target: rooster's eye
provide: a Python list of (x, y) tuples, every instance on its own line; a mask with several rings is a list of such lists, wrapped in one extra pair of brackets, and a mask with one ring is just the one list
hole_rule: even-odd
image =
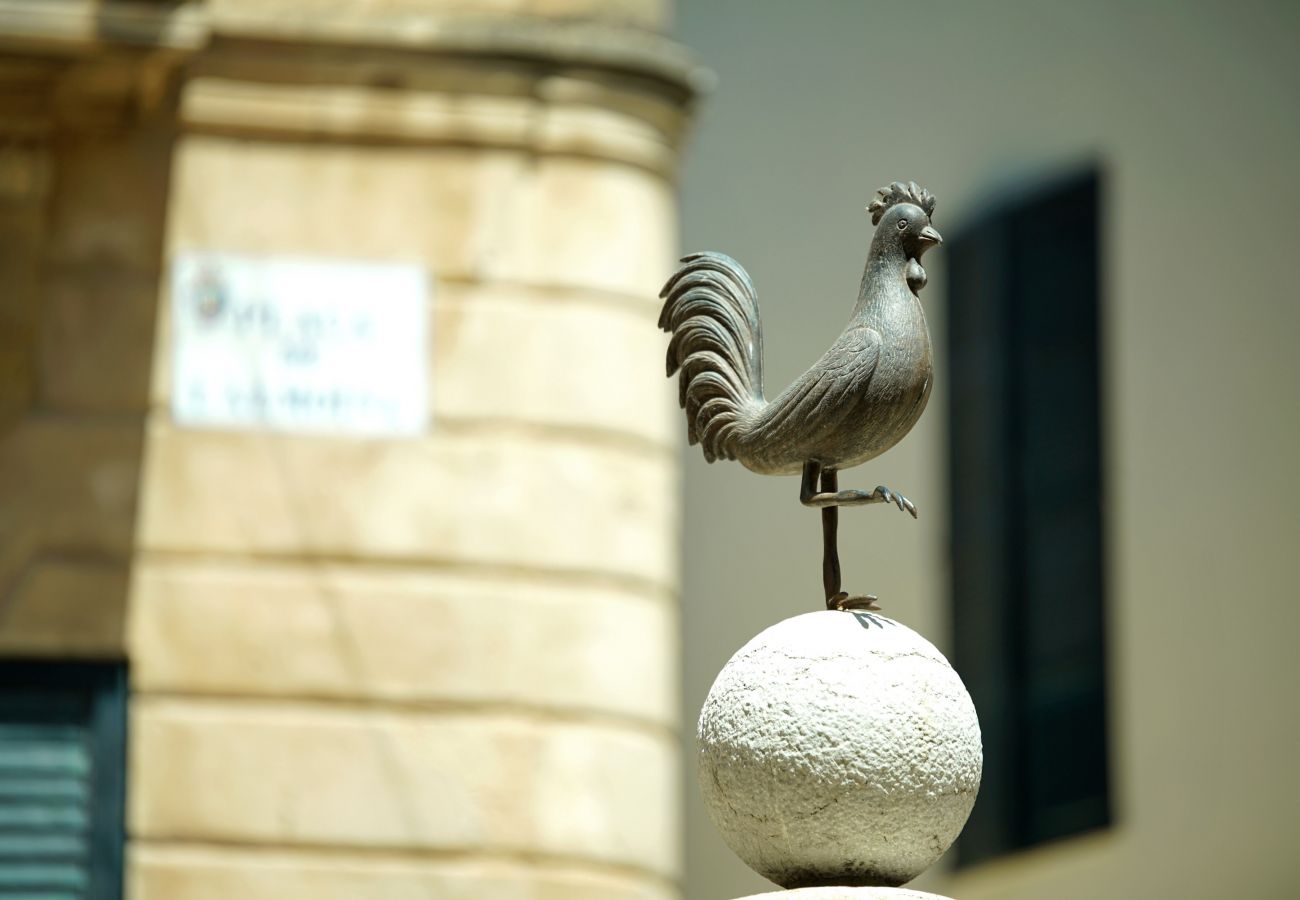
[(908, 221), (904, 218), (900, 218), (897, 223), (899, 231), (904, 230), (908, 227)]

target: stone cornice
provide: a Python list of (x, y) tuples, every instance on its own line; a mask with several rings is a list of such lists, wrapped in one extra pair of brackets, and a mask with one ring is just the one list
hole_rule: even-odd
[(403, 10), (311, 15), (269, 3), (264, 11), (223, 11), (207, 1), (168, 5), (144, 2), (96, 3), (85, 0), (0, 0), (0, 53), (75, 58), (111, 49), (168, 49), (188, 55), (225, 41), (274, 43), (289, 51), (296, 46), (385, 50), (405, 55), (470, 57), (532, 63), (547, 68), (581, 68), (652, 80), (685, 103), (708, 87), (710, 77), (681, 45), (658, 33), (636, 27), (561, 18), (424, 13)]

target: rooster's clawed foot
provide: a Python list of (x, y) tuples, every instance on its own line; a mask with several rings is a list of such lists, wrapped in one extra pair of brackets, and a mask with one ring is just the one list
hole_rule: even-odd
[(892, 502), (902, 511), (910, 513), (913, 518), (917, 518), (917, 510), (915, 504), (903, 495), (884, 486), (877, 486), (872, 494), (873, 499), (888, 503)]
[(856, 609), (872, 611), (880, 611), (881, 608), (877, 605), (878, 598), (874, 595), (849, 596), (847, 592), (841, 591), (827, 599), (827, 606), (828, 610), (846, 611)]

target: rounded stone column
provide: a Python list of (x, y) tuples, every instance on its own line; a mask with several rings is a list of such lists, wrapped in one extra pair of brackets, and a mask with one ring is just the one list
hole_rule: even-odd
[(656, 292), (675, 252), (674, 164), (692, 90), (689, 61), (658, 33), (666, 13), (661, 2), (227, 2), (207, 7), (209, 39), (186, 66), (165, 239), (169, 264), (188, 252), (420, 264), (432, 284), (427, 426), (417, 436), (368, 438), (180, 426), (172, 418), (169, 297), (162, 297), (132, 602), (131, 882), (136, 900), (552, 896), (648, 900), (677, 896), (679, 852), (676, 666), (676, 422), (669, 384), (662, 378)]

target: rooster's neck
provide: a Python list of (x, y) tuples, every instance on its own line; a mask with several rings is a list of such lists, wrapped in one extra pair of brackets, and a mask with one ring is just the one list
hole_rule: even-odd
[(865, 316), (881, 304), (887, 302), (900, 290), (910, 293), (906, 285), (906, 273), (908, 258), (900, 243), (890, 241), (881, 241), (879, 236), (873, 242), (866, 262), (854, 311), (854, 318)]

